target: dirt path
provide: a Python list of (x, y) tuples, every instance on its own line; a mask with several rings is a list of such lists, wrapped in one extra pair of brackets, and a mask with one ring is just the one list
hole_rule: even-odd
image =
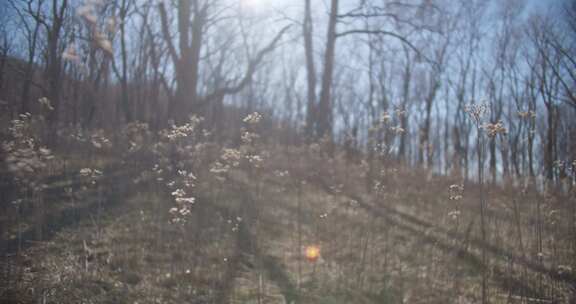
[[(216, 207), (221, 214), (228, 218), (234, 218), (241, 217), (242, 221), (238, 224), (238, 228), (235, 240), (235, 251), (228, 265), (227, 271), (215, 301), (215, 303), (221, 304), (230, 303), (231, 296), (234, 288), (234, 280), (238, 278), (241, 273), (242, 266), (263, 270), (267, 279), (274, 283), (280, 290), (286, 303), (296, 303), (298, 296), (297, 288), (290, 278), (291, 277), (279, 258), (264, 252), (257, 242), (255, 234), (253, 230), (258, 216), (256, 201), (254, 195), (244, 187), (238, 185), (245, 190), (236, 192), (241, 196), (242, 206), (240, 211), (235, 212), (226, 207), (218, 206), (213, 203), (211, 205)], [(248, 258), (253, 256), (253, 260)], [(254, 260), (257, 265), (253, 265)]]

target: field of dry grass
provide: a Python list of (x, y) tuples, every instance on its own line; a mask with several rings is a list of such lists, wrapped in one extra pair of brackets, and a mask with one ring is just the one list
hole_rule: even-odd
[[(208, 166), (196, 169), (195, 202), (182, 222), (174, 223), (169, 210), (174, 205), (171, 191), (159, 185), (154, 175), (140, 172), (128, 164), (111, 166), (94, 189), (82, 189), (72, 201), (55, 178), (55, 192), (44, 199), (51, 205), (46, 220), (49, 233), (43, 242), (31, 242), (35, 223), (19, 222), (26, 241), (20, 242), (21, 252), (17, 250), (14, 227), (7, 225), (2, 240), (6, 257), (3, 263), (2, 297), (6, 303), (31, 303), (40, 300), (46, 303), (476, 303), (480, 301), (480, 283), (483, 271), (487, 273), (490, 303), (568, 303), (574, 294), (573, 250), (569, 230), (567, 202), (558, 197), (510, 187), (506, 189), (496, 185), (488, 187), (488, 238), (481, 240), (477, 207), (478, 189), (476, 184), (449, 177), (383, 164), (350, 163), (340, 154), (330, 157), (322, 151), (307, 147), (261, 147), (269, 155), (259, 166), (230, 169), (224, 176), (215, 176)], [(366, 169), (370, 165), (378, 167), (377, 187), (367, 190)], [(304, 253), (306, 246), (320, 247), (320, 257), (314, 261), (306, 260)], [(488, 263), (483, 262), (481, 251), (486, 251)]]

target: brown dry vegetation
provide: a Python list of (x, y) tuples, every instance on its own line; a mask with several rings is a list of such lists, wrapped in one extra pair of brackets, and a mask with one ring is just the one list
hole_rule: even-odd
[[(77, 222), (61, 223), (53, 228), (58, 231), (45, 242), (26, 243), (25, 249), (3, 261), (2, 297), (6, 302), (27, 303), (41, 299), (49, 303), (283, 303), (293, 301), (301, 303), (475, 303), (481, 300), (480, 280), (483, 270), (488, 272), (490, 303), (531, 303), (537, 299), (567, 304), (574, 295), (573, 249), (570, 240), (567, 202), (551, 193), (544, 195), (524, 189), (488, 187), (488, 239), (481, 241), (477, 208), (478, 188), (472, 183), (465, 183), (461, 199), (450, 199), (450, 185), (462, 183), (458, 178), (437, 176), (425, 170), (413, 170), (384, 163), (378, 163), (380, 187), (366, 192), (366, 164), (351, 163), (340, 152), (331, 158), (319, 144), (311, 147), (258, 146), (268, 156), (260, 166), (231, 169), (224, 180), (216, 179), (207, 166), (197, 167), (196, 202), (184, 224), (170, 224), (172, 197), (151, 174), (131, 173), (126, 167), (114, 166), (119, 173), (107, 175), (111, 182), (101, 184), (106, 200), (100, 222), (95, 221), (95, 209), (90, 209), (90, 189), (77, 202)], [(314, 263), (303, 259), (303, 246), (316, 245), (321, 248), (321, 258)], [(75, 207), (56, 194), (65, 202), (49, 212), (56, 214)], [(533, 224), (542, 222), (542, 252), (538, 254), (538, 233)], [(534, 206), (540, 200), (541, 220), (529, 206)], [(484, 265), (481, 258), (481, 249), (488, 251), (489, 263)], [(207, 152), (205, 158), (216, 158)]]

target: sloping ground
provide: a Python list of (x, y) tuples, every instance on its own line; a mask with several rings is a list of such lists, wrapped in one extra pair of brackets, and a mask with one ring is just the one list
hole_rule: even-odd
[[(93, 215), (81, 218), (78, 225), (62, 229), (48, 242), (35, 245), (4, 263), (5, 280), (0, 293), (0, 300), (29, 303), (43, 299), (48, 303), (425, 303), (479, 303), (482, 272), (488, 273), (490, 303), (569, 303), (573, 292), (573, 271), (558, 272), (558, 264), (570, 262), (561, 254), (567, 245), (558, 227), (567, 224), (564, 218), (558, 218), (554, 225), (542, 225), (547, 245), (539, 260), (533, 258), (530, 249), (534, 239), (532, 210), (509, 211), (508, 194), (493, 192), (489, 215), (492, 232), (486, 241), (480, 240), (473, 185), (467, 185), (461, 201), (448, 200), (449, 179), (391, 169), (381, 180), (385, 191), (367, 193), (361, 166), (347, 165), (341, 160), (322, 160), (320, 155), (303, 155), (289, 152), (274, 154), (264, 169), (230, 172), (222, 183), (200, 175), (196, 202), (185, 224), (171, 224), (169, 210), (173, 205), (171, 195), (151, 181), (131, 187), (121, 203), (107, 208), (98, 221)], [(317, 246), (322, 254), (316, 262), (303, 258), (305, 246)], [(489, 260), (486, 264), (481, 257), (481, 250), (486, 250)], [(454, 210), (460, 211), (457, 217), (447, 215)]]
[[(336, 160), (321, 161), (317, 158), (303, 163), (314, 164), (314, 172), (302, 167), (294, 172), (302, 179), (336, 197), (350, 201), (342, 207), (364, 212), (369, 216), (363, 222), (369, 221), (384, 222), (383, 230), (375, 233), (380, 236), (388, 229), (398, 229), (405, 238), (401, 245), (414, 241), (431, 245), (446, 262), (436, 265), (435, 261), (424, 262), (424, 267), (439, 267), (446, 272), (453, 268), (472, 270), (452, 273), (446, 283), (454, 287), (446, 292), (451, 300), (468, 296), (473, 303), (479, 298), (480, 273), (487, 271), (492, 302), (527, 302), (570, 303), (576, 298), (576, 286), (574, 250), (571, 246), (574, 236), (571, 232), (573, 215), (569, 204), (574, 202), (572, 198), (549, 194), (542, 196), (528, 189), (522, 191), (512, 188), (504, 190), (492, 185), (486, 186), (484, 190), (489, 202), (487, 217), (488, 235), (484, 242), (480, 236), (478, 204), (478, 188), (473, 184), (466, 184), (462, 199), (450, 200), (449, 189), (451, 184), (462, 183), (454, 178), (436, 177), (426, 172), (406, 171), (401, 168), (381, 168), (383, 173), (379, 181), (384, 186), (378, 191), (367, 192), (364, 183), (362, 166), (350, 166)], [(350, 232), (362, 224), (354, 224), (344, 221), (342, 228), (334, 230), (341, 232)], [(462, 282), (469, 281), (473, 291), (460, 290)], [(426, 288), (415, 288), (416, 294), (425, 294)], [(296, 157), (286, 161), (293, 164), (301, 161)], [(436, 281), (442, 276), (428, 272)], [(483, 262), (482, 251), (486, 251), (487, 261)], [(356, 250), (364, 250), (360, 242)], [(329, 164), (322, 170), (321, 163)], [(358, 238), (362, 238), (364, 234), (358, 233)], [(351, 219), (362, 219), (360, 215)], [(432, 297), (423, 302), (431, 302)], [(425, 251), (430, 250), (423, 245)], [(412, 260), (409, 265), (416, 264)]]
[(112, 207), (120, 203), (122, 196), (131, 190), (132, 184), (126, 184), (121, 187), (118, 186), (134, 174), (134, 170), (120, 170), (110, 167), (104, 169), (106, 174), (94, 184), (91, 184), (79, 176), (77, 172), (49, 178), (44, 190), (44, 194), (42, 198), (43, 210), (41, 222), (35, 212), (26, 212), (27, 209), (34, 209), (34, 200), (30, 198), (22, 200), (18, 205), (14, 204), (6, 211), (6, 216), (0, 221), (0, 225), (3, 229), (0, 235), (0, 255), (13, 254), (22, 248), (26, 248), (35, 243), (38, 229), (42, 232), (44, 239), (48, 239), (62, 228), (72, 225), (84, 218), (95, 215), (101, 210)]
[(35, 299), (44, 298), (50, 303), (191, 303), (203, 303), (214, 296), (226, 268), (226, 260), (233, 243), (231, 227), (223, 218), (211, 217), (211, 221), (203, 221), (202, 233), (194, 233), (192, 228), (196, 223), (191, 221), (183, 226), (168, 225), (167, 212), (162, 212), (165, 202), (153, 193), (143, 193), (134, 195), (125, 201), (122, 207), (106, 213), (99, 224), (89, 220), (82, 221), (80, 225), (60, 232), (52, 241), (33, 247), (17, 258), (4, 300), (31, 302)]
[[(350, 200), (344, 196), (328, 195), (320, 189), (305, 184), (295, 191), (288, 191), (279, 180), (277, 184), (266, 184), (260, 195), (262, 196), (261, 211), (262, 217), (270, 222), (263, 220), (260, 237), (267, 245), (265, 249), (272, 256), (279, 259), (299, 291), (301, 303), (397, 303), (403, 301), (414, 303), (445, 303), (453, 295), (448, 291), (452, 286), (443, 281), (442, 276), (429, 268), (434, 260), (440, 258), (438, 250), (413, 238), (398, 229), (380, 221), (356, 206), (350, 204)], [(312, 262), (302, 259), (303, 254), (299, 242), (300, 238), (302, 246), (315, 245), (321, 249), (321, 256), (318, 261)], [(298, 217), (299, 208), (302, 212)]]

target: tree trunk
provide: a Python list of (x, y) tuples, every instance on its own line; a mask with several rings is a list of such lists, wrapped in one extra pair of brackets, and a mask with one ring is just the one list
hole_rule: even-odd
[(320, 94), (318, 117), (318, 123), (317, 134), (318, 138), (328, 137), (330, 142), (332, 139), (332, 126), (333, 120), (331, 95), (335, 56), (336, 37), (336, 30), (338, 10), (338, 4), (339, 0), (331, 0), (331, 8), (328, 27), (327, 38), (327, 42), (324, 59), (324, 70), (322, 79), (321, 96)]
[[(178, 10), (179, 52), (177, 52), (172, 42), (169, 23), (164, 3), (160, 3), (159, 6), (163, 36), (168, 46), (169, 53), (175, 68), (176, 88), (175, 98), (169, 107), (168, 116), (180, 122), (185, 120), (192, 109), (197, 112), (199, 110), (194, 107), (198, 104), (198, 97), (197, 88), (199, 68), (200, 53), (202, 48), (203, 37), (203, 32), (206, 20), (206, 6), (200, 8), (198, 0), (182, 0), (178, 0)], [(192, 11), (192, 3), (194, 7), (194, 17), (191, 23)], [(192, 35), (190, 43), (190, 34)]]
[(305, 133), (308, 139), (314, 138), (314, 134), (316, 119), (316, 73), (314, 61), (313, 42), (312, 38), (313, 34), (313, 27), (311, 13), (311, 0), (305, 0), (305, 13), (303, 27), (304, 44), (306, 61), (307, 81), (307, 94), (308, 98), (307, 102), (306, 125)]
[[(31, 111), (30, 104), (30, 91), (33, 80), (34, 74), (34, 61), (36, 54), (36, 47), (38, 35), (40, 28), (40, 23), (36, 22), (33, 29), (30, 37), (28, 37), (28, 59), (24, 74), (23, 86), (21, 96), (21, 107), (20, 114), (28, 113)], [(37, 10), (40, 11), (40, 3)]]
[(68, 4), (67, 0), (63, 0), (60, 6), (57, 5), (58, 0), (53, 0), (52, 7), (52, 23), (50, 28), (47, 28), (48, 33), (47, 50), (48, 54), (47, 69), (48, 94), (48, 98), (53, 108), (48, 117), (50, 130), (49, 131), (50, 136), (49, 141), (52, 145), (56, 144), (59, 115), (60, 109), (62, 64), (60, 42), (61, 31), (64, 23), (65, 14)]
[(399, 115), (400, 122), (400, 126), (403, 130), (400, 135), (400, 140), (398, 152), (398, 159), (403, 162), (409, 159), (406, 154), (407, 139), (408, 127), (408, 114), (407, 109), (410, 97), (411, 78), (412, 66), (409, 51), (404, 45), (404, 49), (406, 56), (406, 65), (404, 71), (403, 79), (402, 98), (402, 103), (399, 109), (402, 114)]
[(120, 39), (122, 70), (120, 78), (122, 94), (121, 92), (121, 102), (122, 108), (124, 115), (125, 121), (128, 123), (133, 120), (130, 105), (128, 90), (128, 73), (127, 68), (128, 64), (127, 60), (126, 39), (126, 33), (125, 26), (128, 7), (127, 6), (127, 0), (122, 0), (120, 11)]

